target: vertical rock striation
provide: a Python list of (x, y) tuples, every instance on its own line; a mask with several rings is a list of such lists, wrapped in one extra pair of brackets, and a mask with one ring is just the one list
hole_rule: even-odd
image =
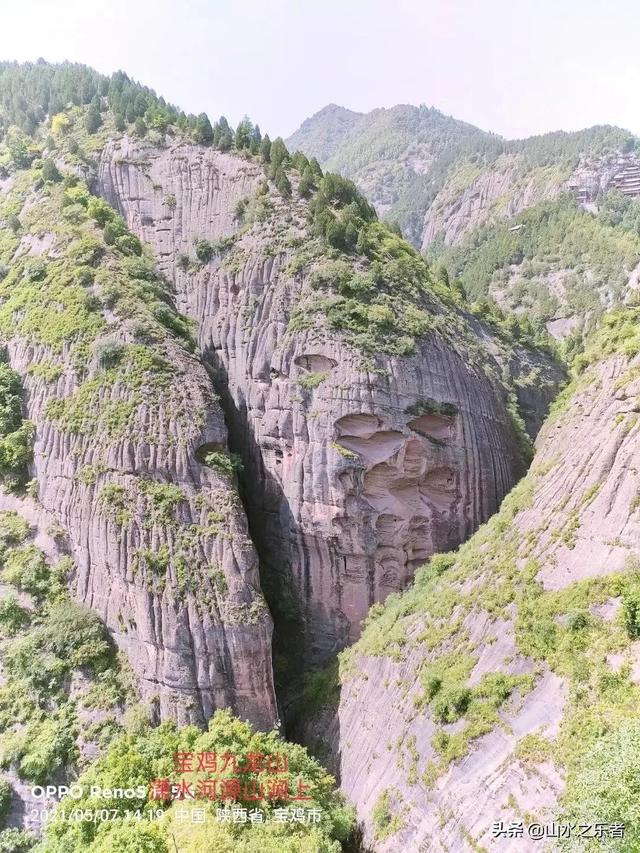
[[(172, 353), (180, 379), (166, 399), (137, 406), (126, 436), (103, 443), (96, 434), (73, 435), (54, 426), (44, 417), (48, 401), (70, 396), (74, 391), (72, 380), (63, 376), (54, 388), (39, 379), (27, 378), (27, 416), (37, 424), (33, 469), (40, 486), (39, 499), (66, 532), (76, 568), (73, 584), (75, 597), (101, 616), (138, 676), (142, 698), (158, 702), (159, 717), (203, 723), (217, 707), (231, 707), (239, 714), (268, 729), (277, 717), (271, 677), (271, 621), (261, 598), (256, 557), (237, 496), (226, 479), (195, 461), (196, 448), (209, 441), (226, 446), (226, 428), (203, 367), (176, 347)], [(161, 512), (150, 517), (143, 491), (147, 483), (174, 484), (183, 494), (170, 521)], [(8, 346), (12, 365), (21, 372), (51, 356), (18, 339)], [(129, 519), (123, 523), (101, 499), (106, 487), (124, 490), (130, 497)], [(185, 571), (200, 582), (188, 589), (177, 574), (178, 564), (153, 566), (151, 554), (178, 555), (184, 546)], [(96, 411), (114, 401), (131, 402), (125, 389), (108, 389), (91, 403)], [(224, 518), (224, 536), (206, 519), (213, 509)], [(225, 594), (210, 579), (213, 571), (223, 572)], [(178, 411), (166, 406), (170, 399)]]
[[(261, 557), (263, 586), (279, 588), (269, 599), (275, 614), (292, 582), (296, 600), (289, 603), (304, 626), (306, 663), (317, 666), (359, 635), (360, 624), (372, 604), (405, 587), (417, 565), (434, 552), (455, 547), (498, 507), (500, 501), (524, 470), (502, 393), (495, 388), (483, 369), (491, 357), (454, 344), (435, 333), (423, 338), (415, 355), (403, 358), (380, 355), (374, 366), (321, 321), (297, 329), (291, 321), (309, 272), (292, 269), (293, 248), (308, 239), (306, 202), (294, 199), (285, 203), (273, 192), (269, 198), (272, 214), (242, 230), (234, 214), (239, 202), (253, 199), (264, 178), (262, 166), (250, 160), (180, 143), (161, 150), (126, 138), (111, 141), (103, 151), (98, 174), (98, 191), (124, 214), (132, 231), (153, 248), (160, 268), (173, 281), (180, 309), (198, 323), (199, 341), (224, 401), (233, 444), (244, 453), (247, 483), (246, 506)], [(184, 260), (198, 239), (233, 242), (233, 248), (198, 267)]]
[[(158, 717), (203, 724), (216, 708), (229, 707), (262, 728), (271, 728), (277, 718), (271, 659), (272, 622), (260, 590), (257, 555), (248, 533), (246, 518), (232, 477), (204, 464), (198, 448), (213, 446), (226, 453), (227, 433), (222, 412), (203, 364), (152, 313), (175, 325), (176, 315), (167, 301), (149, 302), (149, 293), (160, 293), (152, 270), (105, 247), (91, 223), (70, 227), (59, 213), (60, 187), (45, 197), (30, 189), (20, 215), (25, 232), (42, 234), (47, 221), (53, 224), (44, 250), (24, 242), (13, 257), (10, 275), (3, 281), (2, 328), (11, 365), (24, 377), (26, 417), (36, 425), (32, 470), (43, 509), (55, 518), (76, 566), (70, 581), (74, 595), (102, 618), (138, 676), (141, 696), (155, 704)], [(30, 274), (40, 277), (32, 295), (24, 300)], [(75, 281), (94, 281), (85, 291)]]
[[(342, 665), (342, 688), (337, 713), (320, 715), (316, 734), (329, 737), (333, 768), (356, 807), (368, 842), (380, 853), (402, 849), (433, 851), (492, 849), (503, 851), (534, 850), (539, 842), (526, 838), (492, 837), (492, 823), (523, 820), (570, 823), (584, 793), (579, 761), (590, 761), (599, 737), (614, 734), (626, 719), (637, 720), (640, 674), (637, 634), (623, 629), (623, 601), (636, 590), (640, 542), (638, 451), (639, 359), (617, 354), (604, 359), (575, 382), (566, 405), (541, 429), (533, 468), (500, 509), (499, 513), (463, 547), (438, 580), (426, 576), (367, 628)], [(376, 823), (374, 812), (387, 795), (396, 830), (385, 835)], [(452, 683), (466, 700), (459, 713), (442, 714), (443, 695)], [(490, 683), (507, 685), (497, 701), (498, 713), (486, 704)], [(610, 789), (608, 759), (589, 794)], [(608, 680), (619, 678), (627, 693), (606, 694)]]

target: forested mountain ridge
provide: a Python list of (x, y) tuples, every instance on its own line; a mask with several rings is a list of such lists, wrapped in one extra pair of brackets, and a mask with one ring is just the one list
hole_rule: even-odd
[(545, 325), (555, 336), (562, 337), (591, 323), (606, 309), (634, 298), (640, 260), (640, 160), (637, 137), (621, 129), (603, 126), (572, 133), (557, 132), (522, 140), (505, 140), (444, 116), (434, 109), (401, 106), (354, 116), (350, 112), (341, 124), (334, 116), (343, 114), (335, 107), (306, 121), (288, 143), (318, 154), (321, 161), (353, 179), (389, 220), (398, 222), (409, 239), (431, 259), (445, 264), (451, 277), (459, 277), (471, 299), (490, 298)]
[[(234, 131), (224, 119), (186, 116), (120, 72), (108, 79), (80, 66), (2, 65), (0, 167), (0, 329), (7, 362), (2, 393), (1, 471), (8, 536), (2, 561), (1, 658), (11, 681), (0, 690), (0, 762), (6, 777), (1, 799), (13, 827), (25, 826), (29, 781), (84, 779), (124, 786), (133, 770), (142, 785), (167, 768), (171, 750), (194, 744), (213, 710), (227, 707), (263, 731), (278, 725), (278, 703), (290, 723), (300, 711), (309, 677), (357, 636), (370, 605), (403, 588), (427, 556), (460, 543), (494, 512), (528, 464), (533, 438), (563, 377), (562, 366), (529, 324), (494, 311), (474, 311), (456, 286), (432, 273), (422, 257), (385, 225), (351, 183), (263, 134), (246, 118)], [(171, 814), (158, 824), (51, 825), (38, 849), (45, 853), (145, 844), (144, 850), (166, 853), (171, 838), (183, 851), (277, 849), (298, 853), (347, 849), (354, 821), (325, 772), (298, 746), (256, 734), (228, 716), (214, 716), (202, 744), (234, 742), (290, 751), (292, 768), (310, 780), (314, 801), (324, 809), (321, 825), (209, 826), (206, 833), (174, 827)], [(51, 588), (78, 603), (51, 641)], [(55, 709), (43, 695), (37, 667), (55, 675)], [(33, 840), (12, 830), (0, 840), (26, 850)], [(172, 810), (145, 797), (121, 808)], [(40, 553), (48, 530), (60, 552)], [(86, 714), (99, 690), (100, 715)], [(260, 800), (267, 813), (283, 802)]]
[[(526, 195), (525, 206), (545, 199), (548, 193), (559, 192), (580, 164), (588, 174), (576, 174), (574, 184), (595, 193), (597, 175), (593, 173), (608, 156), (629, 153), (637, 149), (637, 139), (629, 132), (615, 127), (601, 126), (571, 133), (555, 132), (520, 140), (508, 140), (443, 114), (433, 107), (402, 105), (361, 114), (331, 104), (306, 120), (286, 143), (318, 158), (321, 163), (354, 180), (387, 219), (397, 221), (415, 246), (428, 246), (439, 239), (450, 245), (493, 212), (512, 213), (518, 212), (518, 195)], [(461, 190), (479, 191), (482, 196), (473, 209), (467, 210)], [(480, 191), (486, 170), (501, 186)]]
[(363, 114), (343, 108), (335, 104), (329, 104), (313, 116), (303, 122), (296, 134), (288, 140), (288, 144), (292, 149), (309, 150), (309, 156), (315, 157), (320, 161), (326, 163), (334, 156), (337, 150), (349, 135), (355, 125), (357, 125)]
[(500, 138), (445, 115), (433, 108), (399, 105), (390, 109), (378, 109), (366, 114), (355, 113), (333, 105), (322, 110), (306, 121), (286, 142), (289, 146), (314, 156), (325, 166), (353, 179), (382, 215), (400, 224), (408, 238), (416, 246), (420, 246), (425, 211), (454, 161), (466, 153), (485, 152), (490, 157), (502, 148)]

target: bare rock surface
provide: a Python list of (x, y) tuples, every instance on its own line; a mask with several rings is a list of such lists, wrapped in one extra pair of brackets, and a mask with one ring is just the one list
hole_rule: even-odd
[[(335, 717), (327, 709), (319, 715), (313, 732), (329, 751), (332, 769), (339, 775), (344, 792), (354, 801), (365, 832), (365, 840), (376, 853), (403, 849), (427, 851), (536, 850), (540, 843), (526, 838), (493, 838), (492, 823), (522, 820), (524, 813), (544, 824), (558, 819), (565, 782), (563, 759), (555, 745), (569, 716), (567, 679), (522, 651), (520, 638), (526, 629), (516, 600), (496, 609), (495, 594), (508, 575), (516, 579), (530, 571), (543, 595), (555, 596), (594, 581), (588, 613), (604, 636), (619, 630), (621, 598), (600, 588), (608, 577), (631, 577), (640, 557), (640, 538), (637, 395), (639, 391), (639, 360), (613, 355), (577, 379), (568, 403), (548, 420), (539, 436), (532, 470), (498, 515), (469, 541), (435, 588), (434, 599), (420, 598), (419, 588), (394, 605), (376, 634), (374, 622), (342, 663), (342, 691)], [(499, 709), (499, 719), (490, 732), (470, 741), (463, 756), (432, 774), (422, 772), (439, 759), (434, 743), (465, 730), (464, 716), (454, 724), (438, 722), (424, 697), (425, 677), (437, 664), (455, 652), (471, 656), (466, 687), (476, 689), (486, 675), (531, 676), (532, 690), (513, 693)], [(614, 673), (628, 669), (631, 682), (638, 683), (638, 644), (618, 633), (605, 663)], [(519, 746), (527, 735), (545, 738), (551, 758), (525, 756)], [(384, 796), (394, 820), (390, 832), (380, 831), (380, 807)], [(567, 598), (569, 611), (553, 617), (559, 626), (567, 626), (581, 605)], [(530, 628), (534, 633), (546, 630), (540, 615)], [(438, 607), (451, 607), (451, 616), (437, 618)], [(439, 604), (450, 594), (451, 605)]]
[[(257, 162), (177, 142), (163, 150), (126, 138), (109, 143), (101, 156), (97, 189), (122, 212), (132, 230), (154, 249), (160, 267), (174, 283), (178, 307), (198, 323), (199, 340), (222, 396), (234, 446), (244, 455), (248, 488), (245, 497), (253, 535), (261, 555), (264, 579), (275, 574), (291, 579), (303, 614), (307, 663), (318, 664), (358, 636), (361, 622), (372, 604), (405, 587), (416, 567), (431, 553), (456, 546), (493, 512), (523, 469), (503, 399), (484, 374), (481, 357), (434, 334), (424, 339), (414, 357), (377, 357), (375, 370), (339, 335), (321, 324), (295, 331), (290, 325), (307, 273), (291, 273), (292, 247), (306, 240), (307, 203), (295, 199), (285, 203), (272, 192), (273, 216), (242, 231), (233, 212), (239, 202), (253, 198), (265, 174)], [(233, 236), (233, 248), (200, 267), (177, 262), (181, 256), (193, 256), (194, 239), (215, 241)], [(444, 413), (422, 406), (426, 402), (449, 405)], [(538, 420), (547, 402), (538, 400)], [(318, 384), (304, 384), (310, 375)]]

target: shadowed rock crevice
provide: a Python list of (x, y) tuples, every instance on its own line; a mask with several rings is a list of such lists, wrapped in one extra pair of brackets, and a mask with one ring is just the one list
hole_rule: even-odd
[[(242, 469), (238, 475), (239, 493), (247, 519), (250, 535), (257, 553), (261, 586), (274, 623), (272, 646), (276, 694), (282, 721), (286, 725), (288, 705), (301, 690), (305, 664), (303, 651), (305, 647), (303, 605), (297, 593), (297, 586), (284, 558), (287, 546), (283, 542), (294, 528), (295, 522), (286, 502), (286, 498), (278, 481), (267, 469), (247, 416), (246, 406), (238, 406), (230, 391), (227, 372), (214, 348), (205, 349), (202, 356), (221, 406), (228, 432), (228, 448), (242, 460)], [(210, 448), (198, 450), (201, 462)]]
[[(125, 137), (109, 142), (100, 157), (98, 191), (120, 210), (132, 230), (154, 250), (160, 268), (173, 285), (179, 310), (197, 323), (199, 346), (208, 359), (226, 412), (232, 450), (244, 457), (243, 496), (254, 542), (260, 552), (262, 583), (283, 641), (276, 640), (276, 672), (287, 670), (287, 685), (296, 681), (297, 661), (303, 657), (307, 671), (324, 667), (344, 645), (354, 642), (371, 605), (404, 588), (419, 562), (433, 553), (457, 546), (488, 518), (526, 468), (502, 388), (494, 379), (500, 367), (489, 332), (478, 333), (479, 348), (436, 332), (425, 334), (408, 357), (377, 353), (375, 368), (347, 338), (315, 313), (294, 324), (304, 293), (312, 286), (313, 268), (300, 268), (299, 246), (309, 240), (309, 204), (295, 193), (285, 201), (270, 185), (263, 199), (264, 170), (260, 163), (177, 141), (162, 149)], [(178, 263), (178, 259), (193, 256), (194, 240), (227, 241), (233, 247), (204, 263)], [(232, 214), (239, 201), (260, 199), (267, 202), (268, 215), (242, 228)], [(541, 370), (546, 379), (556, 376), (557, 368), (542, 358)], [(167, 194), (177, 199), (169, 216), (161, 200)], [(523, 359), (537, 363), (540, 355), (527, 352)], [(460, 327), (471, 321), (456, 315)], [(290, 634), (280, 626), (296, 626)]]

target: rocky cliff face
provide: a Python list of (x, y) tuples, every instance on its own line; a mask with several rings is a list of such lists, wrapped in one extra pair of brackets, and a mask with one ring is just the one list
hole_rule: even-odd
[[(299, 329), (291, 320), (308, 289), (313, 270), (295, 265), (296, 248), (308, 240), (306, 201), (286, 201), (270, 190), (268, 214), (242, 228), (234, 211), (248, 201), (251, 209), (264, 173), (257, 162), (181, 143), (162, 150), (125, 138), (108, 143), (100, 160), (97, 189), (124, 214), (131, 229), (153, 248), (160, 267), (173, 283), (179, 308), (198, 323), (199, 340), (224, 403), (234, 447), (243, 453), (246, 471), (245, 499), (252, 529), (261, 556), (263, 584), (279, 591), (270, 600), (277, 609), (293, 583), (295, 617), (302, 620), (307, 665), (318, 665), (358, 636), (360, 623), (372, 604), (403, 588), (426, 556), (456, 546), (496, 509), (523, 469), (504, 398), (484, 372), (497, 362), (483, 347), (474, 349), (435, 333), (423, 338), (414, 356), (399, 358), (381, 355), (372, 363), (317, 317)], [(205, 265), (189, 264), (186, 258), (200, 238), (234, 245)], [(552, 384), (559, 376), (549, 361), (541, 368)]]
[[(44, 420), (46, 402), (75, 393), (72, 379), (46, 390), (38, 380), (27, 382), (29, 419), (42, 425), (35, 442), (34, 474), (41, 486), (38, 497), (66, 531), (78, 571), (73, 582), (75, 597), (101, 616), (140, 677), (142, 698), (159, 702), (159, 717), (203, 723), (217, 707), (228, 707), (266, 727), (277, 719), (271, 679), (271, 621), (261, 601), (256, 557), (237, 495), (225, 480), (200, 466), (194, 455), (200, 445), (226, 446), (226, 429), (206, 375), (196, 361), (177, 351), (167, 353), (178, 368), (179, 381), (162, 400), (138, 405), (129, 423), (128, 435), (103, 443), (94, 435), (72, 436)], [(181, 493), (175, 510), (176, 524), (160, 510), (149, 517), (143, 494), (147, 483), (176, 485)], [(47, 359), (50, 353), (13, 340), (9, 350), (12, 363), (19, 371)], [(106, 488), (122, 488), (132, 498), (131, 517), (124, 525), (100, 497)], [(183, 545), (184, 571), (200, 575), (210, 590), (207, 596), (193, 578), (187, 592), (181, 578), (178, 559), (171, 565), (153, 565), (153, 554), (178, 556)], [(93, 411), (114, 404), (128, 407), (132, 399), (124, 388), (100, 392), (92, 402)], [(82, 472), (88, 465), (99, 471), (93, 484), (83, 481)], [(209, 520), (212, 513), (223, 517), (224, 534)]]
[[(356, 804), (367, 842), (377, 851), (414, 850), (535, 850), (539, 841), (493, 835), (492, 823), (570, 821), (624, 820), (624, 808), (607, 776), (609, 760), (634, 762), (634, 756), (615, 746), (618, 728), (633, 721), (639, 696), (638, 644), (625, 602), (635, 600), (640, 534), (638, 515), (638, 358), (613, 354), (600, 361), (574, 383), (567, 400), (542, 429), (532, 470), (505, 502), (500, 512), (451, 558), (441, 558), (419, 576), (414, 588), (372, 618), (361, 639), (342, 661), (342, 692), (335, 718), (325, 711), (316, 733), (330, 731), (331, 751), (345, 791)], [(610, 795), (608, 808), (597, 791)]]
[(628, 195), (640, 194), (634, 179), (638, 160), (637, 155), (614, 151), (599, 155), (584, 154), (575, 164), (563, 162), (531, 166), (521, 154), (506, 152), (484, 168), (477, 167), (470, 161), (462, 162), (452, 172), (425, 214), (422, 235), (422, 249), (427, 250), (437, 240), (449, 246), (458, 242), (466, 235), (492, 218), (512, 218), (528, 208), (557, 197), (563, 193), (572, 193), (581, 204), (590, 207), (601, 193), (627, 186)]
[(557, 132), (521, 140), (507, 140), (447, 116), (432, 108), (403, 105), (359, 114), (331, 105), (309, 118), (288, 140), (289, 146), (318, 158), (323, 166), (352, 178), (383, 215), (399, 222), (409, 241), (427, 251), (442, 243), (450, 247), (488, 221), (515, 216), (530, 207), (555, 198), (562, 192), (572, 192), (580, 203), (591, 207), (600, 193), (615, 189), (637, 198), (640, 188), (635, 136), (618, 128), (601, 126), (574, 133)]
[(64, 192), (58, 184), (42, 194), (21, 174), (22, 196), (3, 200), (19, 212), (22, 232), (2, 288), (2, 326), (11, 365), (22, 374), (26, 393), (26, 415), (36, 426), (32, 471), (41, 505), (57, 523), (76, 568), (70, 578), (75, 598), (99, 614), (130, 661), (139, 681), (141, 696), (156, 706), (159, 717), (203, 723), (217, 707), (228, 707), (261, 726), (270, 727), (277, 717), (271, 666), (271, 621), (260, 591), (257, 558), (232, 478), (204, 465), (198, 449), (209, 446), (226, 453), (227, 435), (222, 412), (204, 367), (166, 326), (180, 323), (153, 270), (141, 260), (104, 245), (80, 203), (67, 219), (59, 206), (71, 197), (87, 200), (78, 187)]
[(425, 250), (438, 239), (449, 245), (456, 243), (468, 232), (481, 225), (491, 216), (512, 217), (539, 202), (555, 198), (560, 194), (569, 177), (569, 170), (553, 167), (547, 169), (531, 170), (530, 174), (523, 174), (520, 158), (506, 153), (497, 158), (490, 166), (483, 168), (474, 167), (471, 163), (463, 163), (455, 170), (433, 201), (425, 215), (423, 227), (422, 246)]

